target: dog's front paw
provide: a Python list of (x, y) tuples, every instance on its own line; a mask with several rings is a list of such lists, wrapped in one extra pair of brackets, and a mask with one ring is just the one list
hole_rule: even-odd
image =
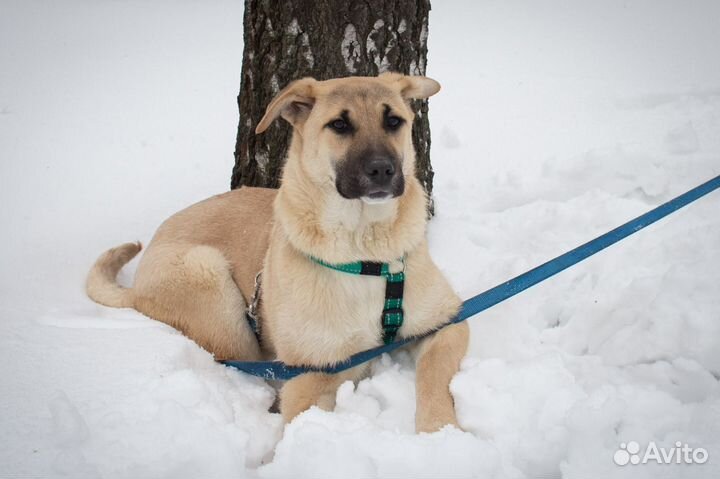
[(416, 432), (420, 433), (424, 432), (428, 433), (435, 432), (443, 428), (444, 426), (449, 425), (461, 430), (456, 418), (454, 410), (448, 411), (428, 411), (424, 413), (420, 413), (416, 414)]

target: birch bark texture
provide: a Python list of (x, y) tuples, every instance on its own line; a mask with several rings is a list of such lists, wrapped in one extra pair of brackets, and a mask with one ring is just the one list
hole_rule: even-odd
[[(282, 88), (293, 80), (308, 76), (321, 80), (350, 76), (374, 76), (387, 71), (394, 71), (410, 75), (426, 75), (428, 21), (430, 9), (430, 0), (306, 0), (296, 1), (246, 0), (244, 18), (244, 46), (241, 84), (238, 102), (240, 117), (235, 152), (235, 165), (232, 172), (231, 189), (243, 185), (278, 188), (291, 132), (288, 123), (278, 121), (261, 135), (255, 135), (254, 130), (270, 101)], [(417, 155), (417, 176), (430, 197), (432, 190), (433, 172), (430, 162), (430, 134), (427, 100), (412, 102), (415, 113), (413, 140)]]

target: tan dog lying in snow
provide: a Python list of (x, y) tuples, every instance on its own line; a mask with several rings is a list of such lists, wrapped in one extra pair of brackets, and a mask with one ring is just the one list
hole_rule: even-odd
[[(291, 365), (326, 365), (342, 361), (352, 354), (382, 344), (384, 331), (381, 321), (386, 305), (386, 279), (350, 274), (325, 266), (361, 261), (387, 263), (390, 272), (405, 271), (402, 324), (397, 333), (398, 338), (421, 334), (447, 322), (458, 310), (461, 302), (429, 256), (426, 240), (426, 196), (415, 175), (415, 155), (411, 138), (412, 113), (408, 100), (427, 98), (440, 90), (439, 84), (430, 78), (387, 74), (376, 77), (356, 77), (319, 81), (306, 77), (287, 86), (271, 103), (255, 132), (263, 133), (280, 115), (293, 126), (293, 135), (279, 191), (246, 187), (204, 200), (172, 216), (161, 225), (142, 258), (131, 290), (121, 287), (114, 280), (120, 268), (140, 251), (140, 244), (127, 243), (103, 253), (89, 273), (86, 292), (96, 302), (115, 307), (129, 307), (178, 329), (220, 359), (256, 360), (275, 357)], [(447, 424), (457, 425), (449, 383), (467, 349), (468, 326), (460, 322), (422, 340), (417, 348), (416, 431), (434, 431)], [(368, 370), (365, 364), (335, 375), (308, 373), (285, 382), (280, 393), (280, 410), (287, 421), (313, 405), (332, 409), (337, 387), (346, 380), (357, 380)], [(255, 274), (263, 270), (259, 344), (243, 313), (253, 294)]]

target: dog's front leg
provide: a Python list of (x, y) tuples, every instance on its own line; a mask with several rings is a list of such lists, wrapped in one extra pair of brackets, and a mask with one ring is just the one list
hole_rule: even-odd
[(306, 373), (292, 379), (284, 384), (280, 392), (280, 411), (285, 421), (289, 422), (304, 411), (315, 405), (322, 409), (330, 411), (334, 409), (337, 388), (346, 380), (356, 381), (366, 372), (366, 366), (362, 365), (336, 374)]
[(420, 346), (417, 359), (416, 388), (416, 432), (433, 432), (449, 424), (459, 427), (456, 418), (454, 402), (449, 390), (449, 383), (458, 370), (461, 361), (466, 353), (469, 333), (467, 324), (463, 322), (446, 327), (424, 340)]

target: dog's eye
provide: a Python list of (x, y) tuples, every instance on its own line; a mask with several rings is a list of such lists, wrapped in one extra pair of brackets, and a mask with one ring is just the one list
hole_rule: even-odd
[(385, 127), (390, 130), (396, 130), (406, 121), (399, 117), (395, 116), (387, 116), (385, 119)]
[(348, 122), (343, 119), (335, 119), (327, 125), (336, 132), (342, 134), (350, 132), (351, 128)]

